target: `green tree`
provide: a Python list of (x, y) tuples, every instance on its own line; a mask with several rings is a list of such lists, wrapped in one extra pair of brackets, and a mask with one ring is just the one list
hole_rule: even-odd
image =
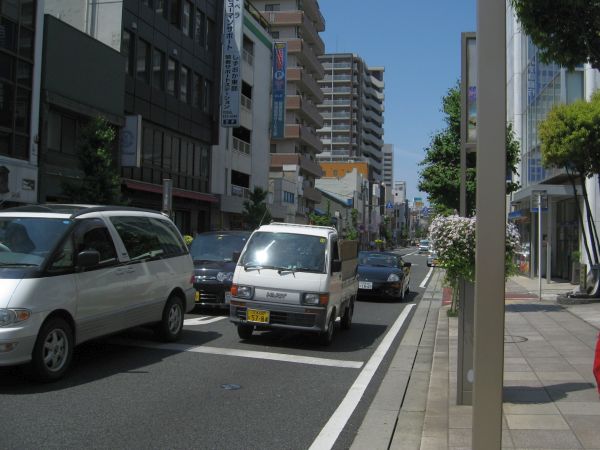
[[(583, 243), (589, 261), (597, 265), (600, 260), (600, 243), (587, 193), (586, 179), (600, 173), (600, 92), (596, 92), (590, 102), (581, 100), (568, 105), (563, 104), (557, 105), (552, 109), (545, 120), (540, 123), (539, 130), (543, 162), (546, 167), (556, 167), (565, 169), (571, 182), (581, 228), (585, 230), (583, 226), (586, 219), (588, 227), (588, 233), (583, 233)], [(586, 215), (580, 208), (577, 200), (576, 187), (577, 182), (581, 189)]]
[(62, 184), (63, 193), (73, 202), (110, 205), (121, 203), (121, 180), (117, 168), (113, 162), (111, 150), (117, 135), (114, 127), (104, 117), (97, 117), (90, 120), (81, 130), (77, 148), (77, 153), (81, 169), (83, 173), (82, 178), (75, 180), (65, 180)]
[(257, 186), (249, 194), (249, 200), (243, 202), (244, 209), (242, 212), (242, 218), (245, 224), (249, 229), (253, 230), (257, 228), (262, 224), (269, 223), (271, 220), (271, 216), (269, 212), (265, 201), (269, 192)]
[(359, 211), (354, 207), (350, 212), (350, 221), (347, 225), (346, 230), (346, 239), (351, 240), (358, 240), (359, 236), (358, 229), (357, 230), (358, 217)]
[(331, 215), (331, 203), (328, 199), (327, 204), (327, 211), (324, 215), (313, 213), (315, 212), (309, 214), (309, 219), (311, 224), (315, 225), (324, 226), (332, 226), (333, 221)]
[[(420, 164), (423, 168), (419, 175), (418, 190), (427, 193), (430, 202), (436, 214), (450, 214), (460, 209), (460, 122), (461, 116), (460, 87), (458, 83), (454, 87), (450, 88), (442, 100), (442, 110), (446, 127), (441, 131), (433, 135), (429, 147), (425, 149), (425, 158)], [(466, 185), (467, 201), (466, 210), (468, 214), (475, 211), (476, 163), (476, 153), (468, 153), (467, 158)], [(507, 173), (515, 174), (519, 156), (519, 143), (515, 140), (511, 123), (507, 126), (506, 141), (506, 167)], [(507, 186), (507, 193), (514, 192), (519, 186), (511, 181)]]
[(540, 56), (545, 63), (556, 62), (572, 70), (579, 64), (588, 61), (595, 69), (600, 69), (600, 35), (598, 31), (600, 27), (600, 2), (596, 0), (511, 0), (513, 6), (525, 33), (530, 36), (533, 42), (540, 50)]

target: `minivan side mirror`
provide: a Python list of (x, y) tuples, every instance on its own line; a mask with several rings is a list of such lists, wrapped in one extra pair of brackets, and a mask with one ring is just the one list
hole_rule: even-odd
[(331, 264), (331, 269), (332, 273), (339, 272), (341, 271), (342, 267), (342, 261), (340, 260), (333, 260)]
[(232, 256), (232, 260), (235, 264), (236, 263), (238, 262), (241, 255), (241, 252), (236, 252), (238, 251), (234, 252), (233, 252)]
[(403, 267), (408, 268), (410, 268), (412, 264), (411, 262), (404, 262)]
[(84, 250), (77, 255), (77, 264), (79, 268), (83, 269), (95, 266), (99, 264), (100, 260), (100, 255), (98, 251), (94, 250)]

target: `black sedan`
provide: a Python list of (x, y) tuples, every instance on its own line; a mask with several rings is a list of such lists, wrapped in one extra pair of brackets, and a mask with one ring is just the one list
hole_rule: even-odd
[(409, 293), (410, 271), (411, 263), (403, 261), (402, 257), (398, 254), (386, 252), (360, 252), (358, 270), (359, 283), (358, 296), (365, 298), (380, 298), (404, 300), (405, 295)]

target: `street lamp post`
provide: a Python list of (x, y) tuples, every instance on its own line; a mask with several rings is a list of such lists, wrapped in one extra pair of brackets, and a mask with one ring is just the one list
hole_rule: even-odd
[(472, 449), (500, 450), (502, 443), (502, 401), (504, 358), (504, 301), (505, 279), (506, 187), (505, 181), (506, 152), (506, 0), (477, 0), (477, 147), (478, 151), (477, 170), (476, 279), (475, 285), (474, 366)]

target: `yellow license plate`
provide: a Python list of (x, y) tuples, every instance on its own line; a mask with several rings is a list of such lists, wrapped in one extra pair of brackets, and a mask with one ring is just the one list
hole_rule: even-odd
[(195, 293), (195, 300), (197, 303), (200, 299), (200, 293), (201, 292), (197, 291)]
[(269, 320), (270, 316), (269, 311), (262, 311), (258, 310), (248, 309), (247, 312), (247, 321), (249, 322), (264, 323), (269, 323)]

